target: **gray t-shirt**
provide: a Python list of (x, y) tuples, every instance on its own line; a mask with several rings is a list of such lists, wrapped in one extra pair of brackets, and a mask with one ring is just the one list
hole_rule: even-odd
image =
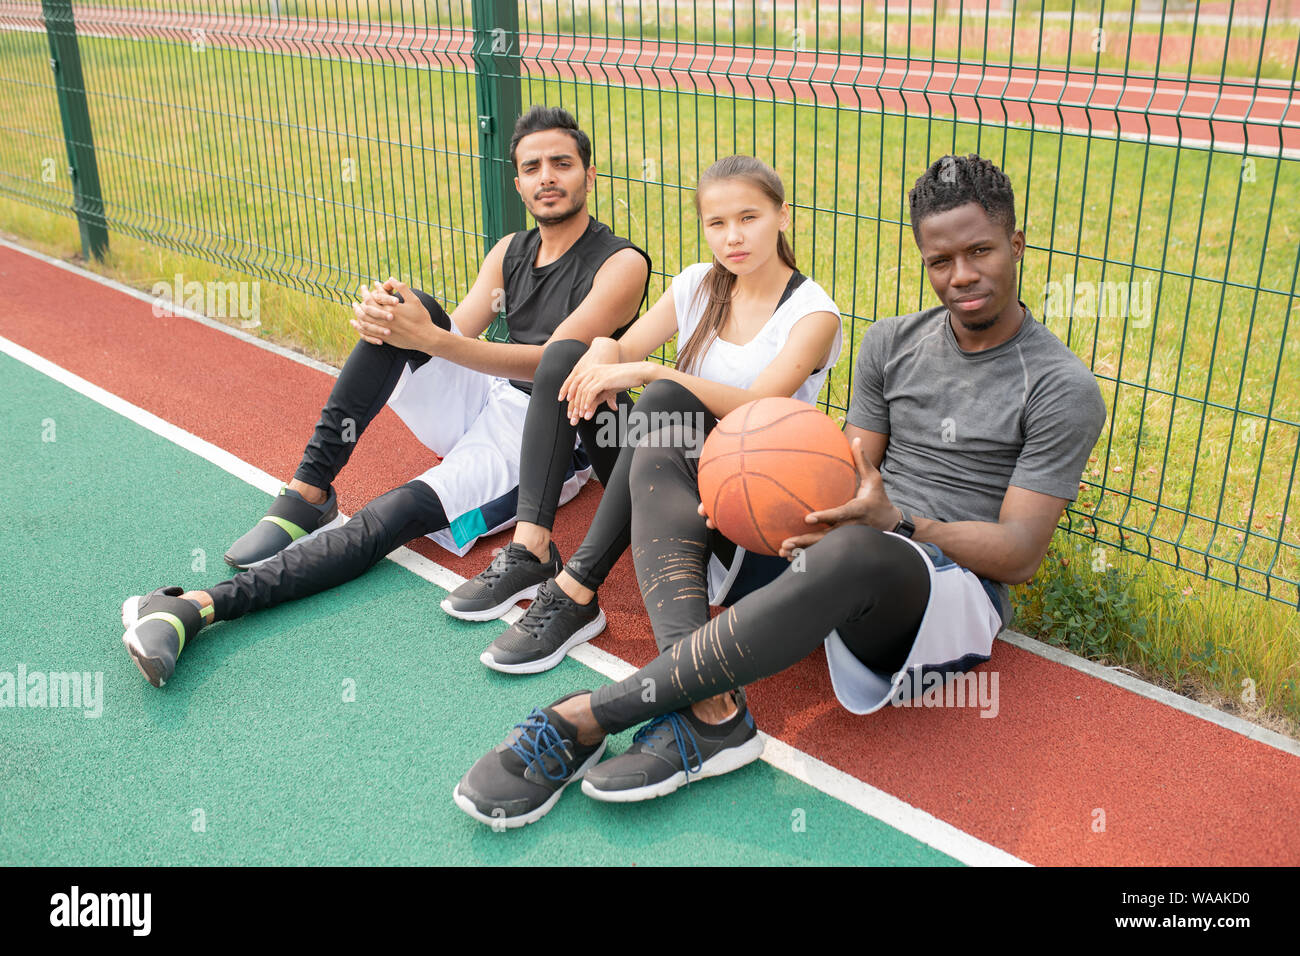
[[(911, 514), (947, 522), (967, 520), (997, 522), (1005, 493), (1009, 485), (1073, 501), (1085, 463), (1104, 425), (1106, 410), (1094, 374), (1045, 326), (1028, 314), (1014, 338), (985, 351), (967, 352), (960, 349), (943, 306), (876, 322), (865, 331), (856, 363), (847, 423), (891, 436), (880, 471), (890, 501)], [(1011, 620), (1007, 584), (992, 582), (1001, 600), (1003, 621)]]

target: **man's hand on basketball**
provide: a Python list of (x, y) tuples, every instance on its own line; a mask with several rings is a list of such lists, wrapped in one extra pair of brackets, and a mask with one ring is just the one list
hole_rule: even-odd
[(705, 518), (706, 527), (710, 530), (716, 530), (716, 524), (708, 516), (705, 510), (704, 504), (702, 502), (698, 505), (697, 512), (700, 516)]
[(892, 529), (898, 522), (900, 512), (889, 500), (885, 492), (883, 480), (878, 470), (865, 456), (860, 438), (854, 438), (851, 447), (859, 477), (859, 486), (855, 497), (839, 507), (811, 513), (805, 518), (808, 524), (824, 523), (829, 527), (789, 538), (782, 542), (780, 553), (782, 557), (791, 558), (795, 549), (807, 547), (819, 540), (836, 527), (851, 524), (864, 524), (882, 530)]
[(363, 287), (359, 290), (360, 302), (353, 302), (354, 319), (350, 323), (363, 339), (371, 344), (389, 344), (399, 348), (419, 350), (434, 355), (438, 354), (441, 338), (452, 334), (433, 324), (427, 309), (404, 283), (390, 276), (384, 283), (376, 282), (370, 290)]

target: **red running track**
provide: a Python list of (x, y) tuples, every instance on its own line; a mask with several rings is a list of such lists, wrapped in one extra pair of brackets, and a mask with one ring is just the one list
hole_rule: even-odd
[[(932, 63), (927, 57), (862, 55), (604, 37), (523, 35), (522, 65), (527, 75), (669, 90), (697, 90), (741, 98), (800, 100), (867, 111), (946, 117), (998, 125), (1009, 123), (1235, 150), (1300, 152), (1300, 102), (1292, 85), (1281, 81), (1186, 76), (1192, 53), (1188, 37), (1168, 36), (1156, 47), (1148, 34), (1126, 38), (1132, 63), (1160, 63), (1159, 76), (1145, 70), (1087, 72), (1060, 67), (1016, 68), (996, 64), (1014, 42), (1023, 60), (1026, 51), (1078, 48), (1091, 31), (1011, 29), (964, 34), (961, 63)], [(89, 36), (156, 37), (185, 46), (195, 43), (309, 56), (473, 70), (473, 33), (463, 28), (435, 24), (423, 27), (347, 21), (77, 7), (77, 32)], [(0, 1), (0, 31), (45, 31), (39, 3)], [(1260, 44), (1259, 56), (1296, 57), (1295, 44)], [(896, 46), (925, 51), (936, 38), (925, 32), (911, 40), (904, 36)]]
[[(850, 715), (835, 703), (821, 650), (786, 672), (752, 686), (749, 700), (761, 729), (1028, 862), (1043, 865), (1300, 865), (1300, 758), (999, 641), (986, 668), (999, 674), (999, 714), (986, 720), (974, 709), (889, 709), (867, 718)], [(332, 377), (190, 320), (153, 316), (149, 303), (0, 246), (0, 334), (274, 475), (289, 476), (332, 384)], [(369, 499), (423, 471), (431, 457), (387, 409), (375, 421), (337, 484), (342, 509), (352, 514)], [(626, 554), (600, 595), (610, 624), (596, 645), (639, 666), (655, 656), (654, 644)], [(559, 515), (554, 535), (563, 553), (572, 553), (593, 514), (600, 490), (593, 481)], [(466, 577), (477, 573), (509, 538), (504, 533), (481, 543), (462, 560), (423, 540), (414, 549)], [(1092, 831), (1097, 808), (1105, 811), (1105, 832)], [(105, 608), (104, 627), (116, 624), (116, 608)], [(32, 297), (31, 289), (66, 293)]]

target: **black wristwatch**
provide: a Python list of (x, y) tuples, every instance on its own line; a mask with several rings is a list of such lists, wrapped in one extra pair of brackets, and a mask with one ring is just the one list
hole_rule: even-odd
[(894, 533), (899, 534), (908, 538), (912, 538), (916, 529), (914, 524), (905, 512), (900, 508), (901, 519), (893, 529)]

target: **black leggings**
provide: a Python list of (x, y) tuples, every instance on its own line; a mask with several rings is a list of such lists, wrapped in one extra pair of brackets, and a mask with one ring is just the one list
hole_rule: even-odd
[(834, 629), (863, 664), (885, 674), (901, 669), (914, 641), (929, 598), (929, 573), (924, 560), (908, 543), (863, 525), (839, 527), (802, 552), (800, 562), (784, 569), (775, 580), (745, 596), (710, 621), (704, 565), (715, 542), (698, 512), (697, 464), (670, 441), (637, 449), (631, 469), (631, 487), (638, 504), (632, 518), (633, 560), (661, 656), (624, 681), (599, 687), (590, 698), (595, 719), (611, 734), (782, 671), (814, 651)]
[(536, 524), (548, 530), (552, 529), (562, 487), (572, 459), (575, 436), (580, 436), (598, 480), (608, 489), (622, 443), (618, 425), (633, 403), (627, 392), (621, 392), (616, 398), (623, 415), (605, 407), (575, 426), (569, 424), (567, 402), (562, 404), (556, 398), (563, 383), (589, 347), (577, 339), (550, 342), (545, 348), (537, 369), (525, 421), (521, 454), (517, 520)]
[(679, 443), (676, 450), (684, 456), (691, 452), (697, 456), (704, 439), (718, 421), (691, 391), (676, 382), (661, 380), (647, 385), (626, 417), (626, 429), (621, 438), (624, 442), (609, 480), (605, 485), (596, 514), (582, 543), (564, 568), (575, 581), (592, 590), (598, 589), (632, 541), (633, 506), (630, 476), (639, 438), (649, 442), (662, 441), (668, 432), (656, 423), (672, 420), (691, 423), (689, 427), (679, 429), (671, 437)]
[[(362, 433), (387, 402), (406, 367), (416, 370), (429, 360), (429, 354), (415, 350), (402, 349), (386, 344), (377, 346), (360, 339), (349, 356), (332, 389), (294, 477), (316, 488), (327, 489), (348, 461)], [(411, 290), (429, 311), (433, 323), (446, 330), (451, 331), (451, 318), (434, 298), (419, 290)]]
[[(449, 525), (442, 504), (431, 487), (417, 480), (381, 495), (355, 514), (347, 523), (283, 551), (262, 564), (206, 590), (214, 600), (214, 620), (231, 620), (247, 613), (318, 593), (358, 577), (397, 547)], [(361, 341), (355, 346), (332, 389), (294, 478), (326, 490), (348, 461), (362, 433), (388, 400), (405, 368), (417, 369), (430, 358), (426, 353)], [(451, 319), (434, 298), (419, 290), (411, 290), (428, 310), (434, 323), (450, 332)]]
[(551, 530), (576, 432), (580, 436), (604, 489), (596, 514), (583, 542), (566, 565), (569, 575), (588, 589), (597, 590), (630, 543), (631, 501), (627, 483), (632, 454), (627, 441), (648, 434), (660, 415), (701, 422), (701, 432), (706, 433), (717, 421), (689, 390), (669, 380), (648, 384), (634, 405), (625, 391), (617, 396), (618, 412), (605, 407), (575, 427), (568, 423), (568, 405), (555, 400), (560, 387), (589, 347), (575, 339), (549, 343), (539, 365), (525, 425), (517, 518)]

